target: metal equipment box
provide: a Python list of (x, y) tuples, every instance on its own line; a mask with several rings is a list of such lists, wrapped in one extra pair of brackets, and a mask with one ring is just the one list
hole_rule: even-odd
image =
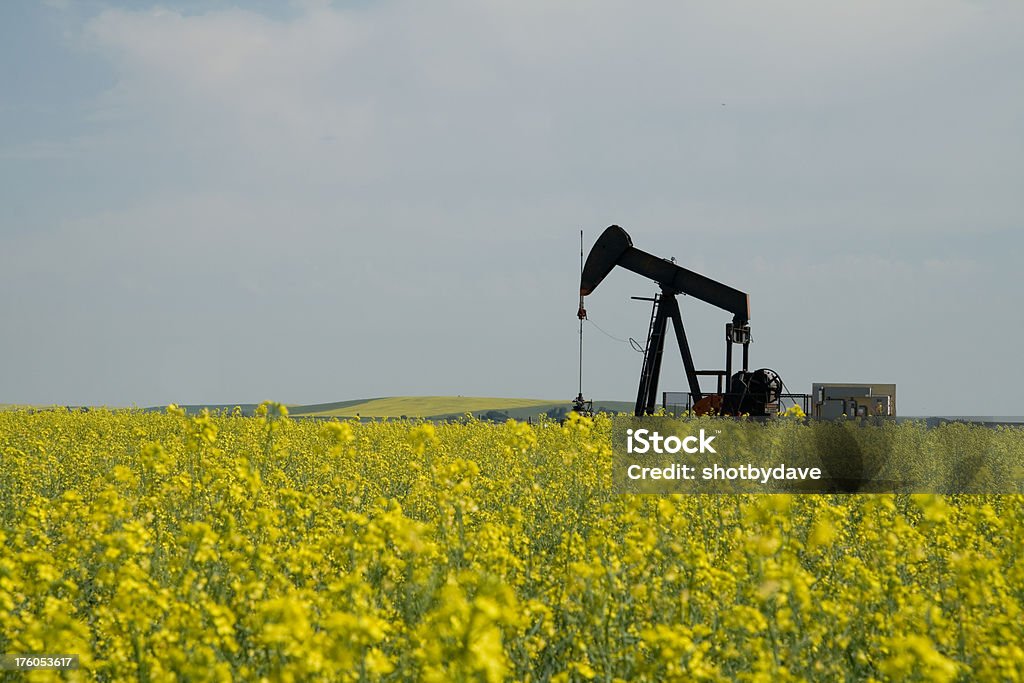
[(896, 385), (887, 383), (812, 383), (812, 417), (823, 419), (850, 418), (876, 416), (891, 417), (896, 415)]

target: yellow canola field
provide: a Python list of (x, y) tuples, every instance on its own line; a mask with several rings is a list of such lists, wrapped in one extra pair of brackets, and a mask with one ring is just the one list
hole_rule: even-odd
[(32, 672), (27, 680), (298, 680), (549, 681), (1024, 680), (1024, 500), (1019, 496), (622, 496), (611, 493), (609, 420), (601, 418), (532, 425), (325, 422), (289, 420), (283, 407), (271, 403), (256, 418), (129, 412), (0, 412), (0, 654), (78, 654), (82, 666), (77, 672)]

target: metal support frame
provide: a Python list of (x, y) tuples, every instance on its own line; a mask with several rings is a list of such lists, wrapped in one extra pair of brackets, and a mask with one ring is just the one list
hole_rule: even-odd
[[(662, 407), (668, 414), (677, 415), (684, 413), (688, 413), (693, 410), (695, 402), (688, 392), (662, 392)], [(782, 411), (782, 405), (786, 402), (800, 406), (808, 419), (817, 419), (820, 417), (814, 413), (815, 408), (813, 402), (814, 398), (811, 394), (797, 393), (784, 393), (779, 395), (778, 409)], [(668, 397), (669, 393), (678, 393), (685, 396), (685, 402), (668, 404)]]
[(699, 381), (699, 376), (717, 376), (717, 394), (723, 394), (729, 391), (729, 384), (733, 374), (733, 344), (742, 344), (742, 371), (748, 372), (750, 335), (749, 325), (738, 325), (732, 322), (726, 324), (726, 371), (696, 370), (683, 325), (681, 312), (674, 292), (664, 287), (661, 293), (652, 298), (632, 296), (633, 300), (653, 301), (652, 313), (635, 407), (635, 416), (641, 416), (654, 413), (657, 405), (657, 390), (663, 355), (668, 320), (672, 320), (673, 326), (689, 387), (689, 395), (694, 404), (704, 397)]
[(675, 294), (664, 288), (661, 294), (651, 299), (640, 297), (632, 297), (636, 299), (653, 301), (652, 315), (645, 352), (635, 408), (635, 414), (639, 416), (651, 414), (655, 411), (657, 403), (657, 388), (660, 372), (668, 320), (672, 320), (674, 331), (691, 393), (700, 399), (702, 394), (682, 320), (681, 312)]

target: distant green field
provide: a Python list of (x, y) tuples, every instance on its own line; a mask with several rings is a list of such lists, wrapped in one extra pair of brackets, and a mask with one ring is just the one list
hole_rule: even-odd
[[(288, 406), (292, 416), (323, 417), (399, 418), (457, 419), (468, 413), (490, 419), (513, 419), (524, 420), (546, 414), (552, 417), (563, 417), (572, 406), (568, 400), (558, 401), (537, 399), (448, 396), (398, 396), (307, 406)], [(618, 401), (595, 401), (594, 409), (609, 412), (632, 412), (633, 403)]]
[[(535, 418), (545, 414), (555, 418), (563, 417), (571, 409), (571, 402), (567, 400), (449, 396), (399, 396), (369, 398), (327, 403), (288, 406), (289, 414), (294, 417), (383, 419), (388, 418), (422, 418), (435, 420), (458, 419), (469, 413), (481, 418), (502, 421), (509, 418), (520, 420)], [(257, 407), (255, 403), (235, 404), (189, 404), (180, 406), (190, 414), (196, 414), (205, 409), (218, 412), (231, 412), (237, 404), (244, 415), (252, 415)], [(610, 412), (632, 412), (633, 403), (618, 401), (595, 401), (595, 410)], [(64, 406), (37, 406), (0, 404), (0, 410), (22, 409), (43, 410), (50, 408), (64, 408)], [(153, 406), (143, 410), (162, 412), (166, 406)]]
[[(289, 413), (292, 417), (331, 418), (359, 418), (363, 420), (394, 418), (421, 418), (435, 420), (448, 420), (460, 418), (470, 413), (477, 417), (494, 421), (535, 419), (542, 415), (558, 418), (565, 416), (571, 408), (570, 400), (562, 400), (458, 396), (396, 396), (359, 399), (338, 402), (302, 405), (298, 404), (288, 405)], [(609, 412), (633, 412), (632, 402), (614, 401), (594, 401), (595, 410)], [(188, 413), (197, 413), (204, 408), (231, 411), (232, 405), (182, 405)], [(242, 414), (251, 415), (257, 404), (241, 404)]]
[(298, 416), (377, 417), (421, 417), (426, 418), (453, 415), (463, 415), (468, 412), (479, 414), (491, 411), (509, 412), (527, 408), (532, 413), (540, 413), (552, 408), (569, 403), (550, 400), (503, 398), (448, 396), (402, 396), (350, 401), (339, 404), (324, 404), (320, 406), (290, 406), (291, 414)]

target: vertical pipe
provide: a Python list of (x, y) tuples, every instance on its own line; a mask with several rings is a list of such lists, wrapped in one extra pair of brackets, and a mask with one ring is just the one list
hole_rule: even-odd
[(732, 327), (732, 323), (726, 323), (726, 365), (725, 369), (726, 375), (725, 380), (727, 393), (730, 389), (730, 383), (732, 375), (732, 341), (731, 337)]
[[(582, 399), (582, 382), (583, 360), (583, 318), (581, 314), (579, 317), (579, 398)], [(581, 282), (584, 266), (584, 242), (583, 231), (581, 228), (580, 233), (580, 266)], [(580, 300), (579, 310), (583, 312), (583, 296), (581, 293)]]

